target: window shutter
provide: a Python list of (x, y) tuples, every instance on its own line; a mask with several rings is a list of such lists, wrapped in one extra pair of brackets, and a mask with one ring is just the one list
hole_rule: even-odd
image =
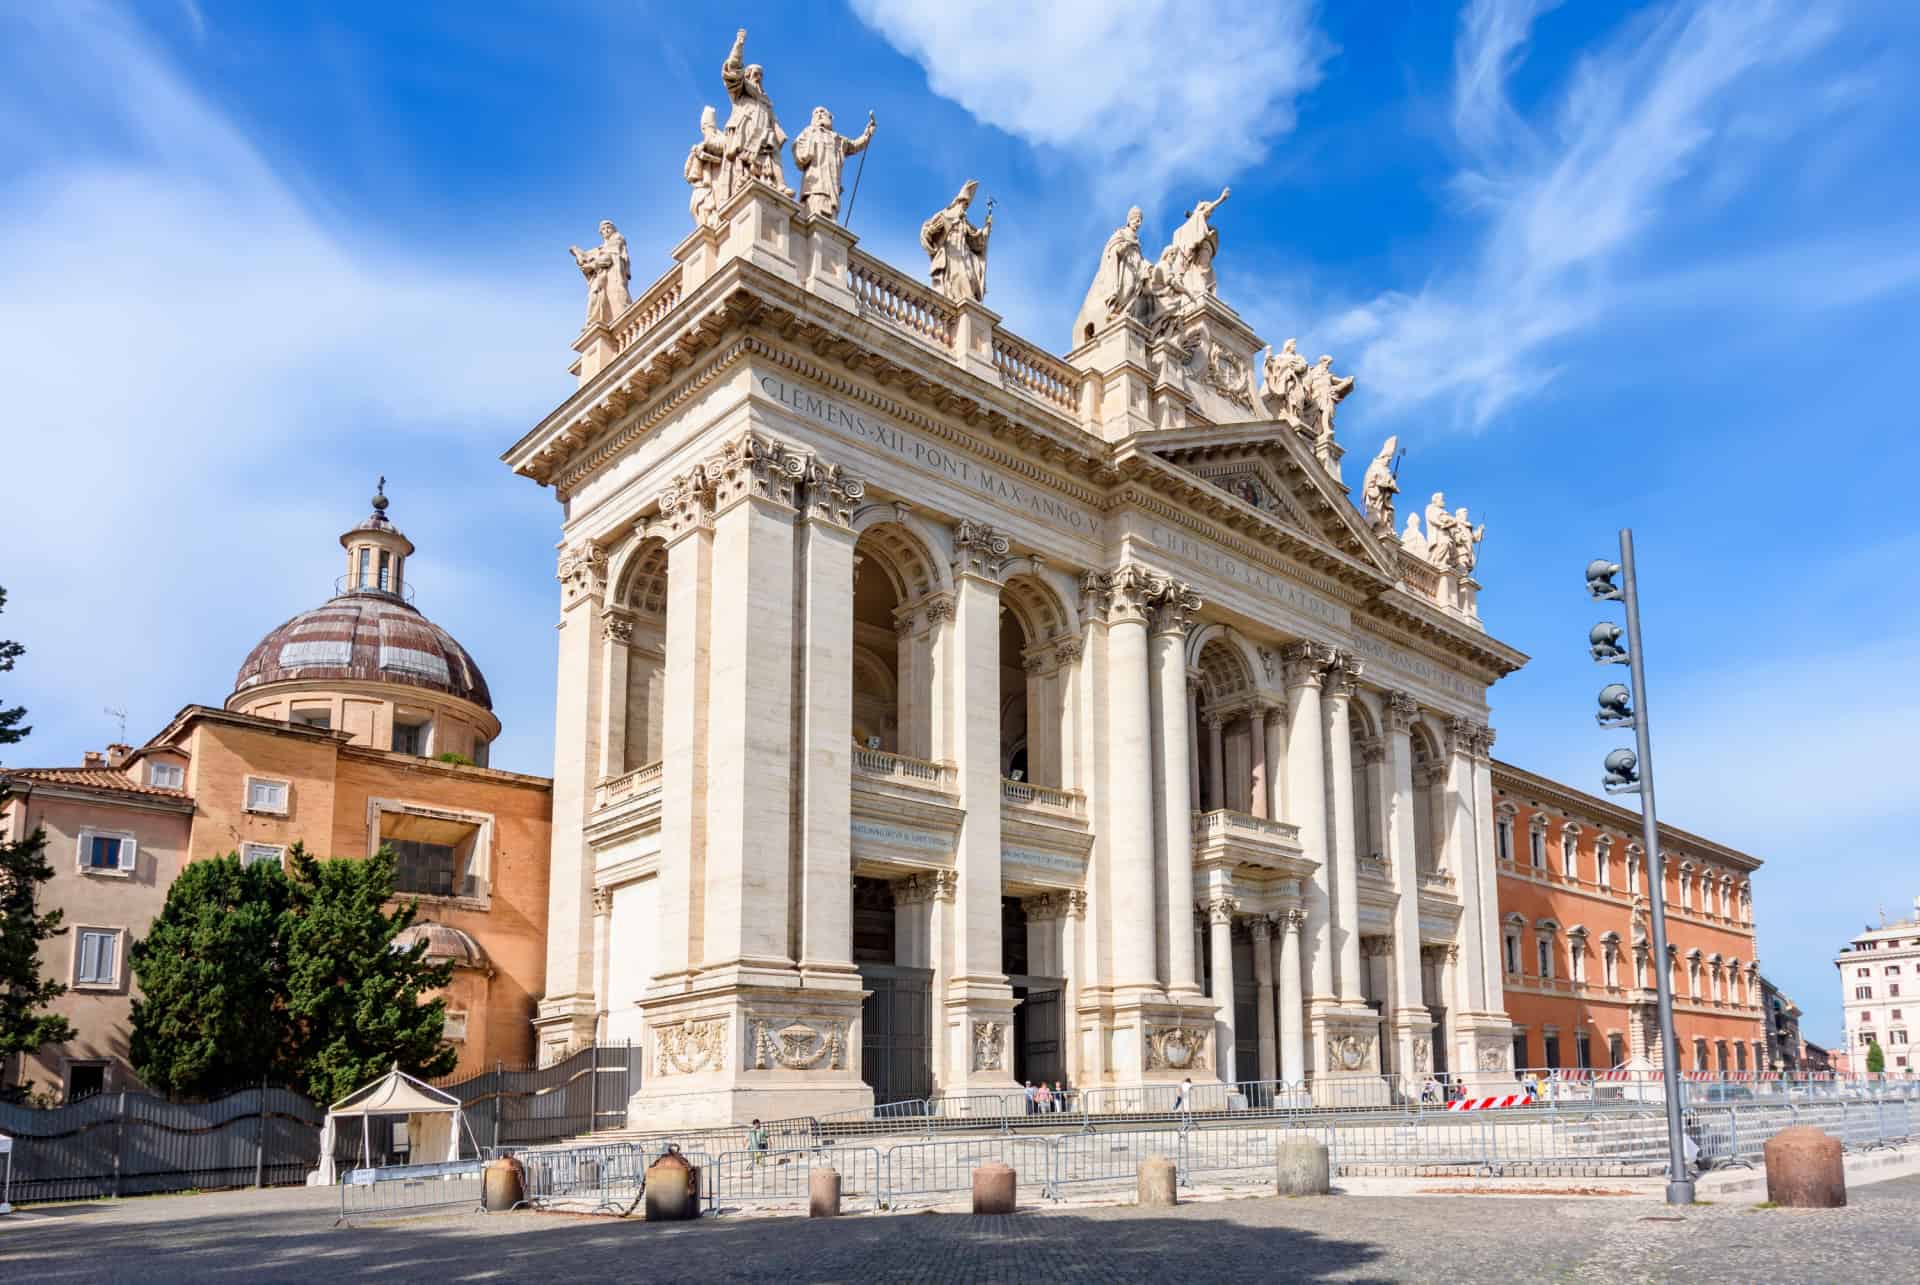
[(121, 841), (119, 852), (119, 869), (130, 872), (136, 870), (137, 858), (136, 860), (137, 840), (130, 838), (126, 838)]
[(90, 831), (82, 830), (77, 838), (76, 864), (78, 869), (83, 871), (88, 868), (90, 847), (93, 836)]

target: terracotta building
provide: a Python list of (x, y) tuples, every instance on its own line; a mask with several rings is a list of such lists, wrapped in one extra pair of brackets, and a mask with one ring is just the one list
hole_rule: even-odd
[[(1497, 760), (1493, 778), (1500, 942), (1506, 1010), (1514, 1024), (1515, 1067), (1610, 1068), (1641, 1057), (1657, 1066), (1661, 1058), (1647, 907), (1647, 872), (1638, 813)], [(1752, 910), (1751, 877), (1761, 859), (1672, 827), (1662, 826), (1669, 967), (1683, 1070), (1738, 1071), (1770, 1069)]]
[(224, 708), (189, 704), (138, 751), (122, 746), (84, 768), (9, 771), (16, 797), (0, 820), (17, 831), (47, 825), (57, 872), (44, 901), (65, 910), (68, 925), (112, 933), (76, 958), (78, 931), (56, 939), (42, 950), (47, 970), (75, 989), (63, 1003), (81, 1036), (17, 1068), (39, 1085), (67, 1095), (134, 1084), (125, 1060), (131, 996), (125, 946), (145, 933), (183, 862), (237, 853), (246, 861), (281, 861), (296, 840), (319, 856), (368, 856), (386, 843), (397, 851), (397, 892), (421, 903), (410, 937), (426, 937), (430, 956), (454, 962), (446, 1035), (460, 1050), (459, 1073), (532, 1058), (534, 1005), (544, 989), (551, 781), (483, 766), (500, 728), (484, 678), (466, 650), (412, 606), (403, 567), (414, 546), (388, 521), (383, 493), (368, 519), (341, 537), (349, 565), (332, 599), (281, 624), (249, 651)]

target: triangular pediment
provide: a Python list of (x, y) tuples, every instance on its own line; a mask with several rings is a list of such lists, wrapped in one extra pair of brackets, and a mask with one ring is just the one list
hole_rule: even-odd
[(1209, 486), (1326, 546), (1378, 569), (1384, 575), (1397, 580), (1399, 571), (1348, 496), (1346, 488), (1329, 476), (1288, 421), (1266, 421), (1144, 433), (1134, 439), (1138, 447), (1206, 482)]

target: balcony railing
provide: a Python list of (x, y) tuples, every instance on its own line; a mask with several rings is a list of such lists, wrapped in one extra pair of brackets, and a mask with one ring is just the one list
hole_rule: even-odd
[(1040, 786), (1028, 782), (1003, 779), (1001, 784), (1003, 801), (1017, 805), (1045, 807), (1080, 815), (1085, 814), (1085, 796), (1080, 792)]
[(618, 776), (606, 778), (596, 786), (594, 806), (596, 810), (614, 805), (659, 787), (663, 763), (655, 761)]
[(1083, 377), (1075, 368), (1033, 345), (1004, 332), (996, 332), (992, 345), (994, 362), (1005, 383), (1030, 394), (1073, 417), (1079, 414), (1079, 395)]
[(676, 265), (634, 302), (612, 325), (616, 349), (623, 351), (676, 307), (682, 296), (682, 267)]
[(1228, 809), (1216, 809), (1193, 813), (1193, 833), (1196, 838), (1224, 834), (1236, 829), (1267, 835), (1291, 843), (1298, 843), (1299, 826)]
[(1358, 873), (1389, 881), (1391, 876), (1388, 864), (1385, 858), (1379, 854), (1361, 854), (1357, 859)]
[(1439, 870), (1421, 871), (1418, 877), (1419, 887), (1451, 891), (1455, 886), (1455, 878), (1450, 872)]
[(950, 790), (954, 787), (954, 770), (951, 764), (922, 760), (879, 750), (855, 747), (853, 754), (853, 770), (862, 776), (901, 781), (933, 789)]

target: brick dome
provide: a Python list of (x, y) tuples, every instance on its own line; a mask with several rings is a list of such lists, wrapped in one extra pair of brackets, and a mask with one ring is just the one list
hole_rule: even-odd
[(235, 678), (234, 696), (271, 683), (333, 679), (401, 684), (453, 696), (491, 711), (490, 693), (484, 677), (467, 651), (451, 636), (393, 593), (363, 588), (343, 593), (317, 607), (300, 613), (270, 632), (252, 649)]

